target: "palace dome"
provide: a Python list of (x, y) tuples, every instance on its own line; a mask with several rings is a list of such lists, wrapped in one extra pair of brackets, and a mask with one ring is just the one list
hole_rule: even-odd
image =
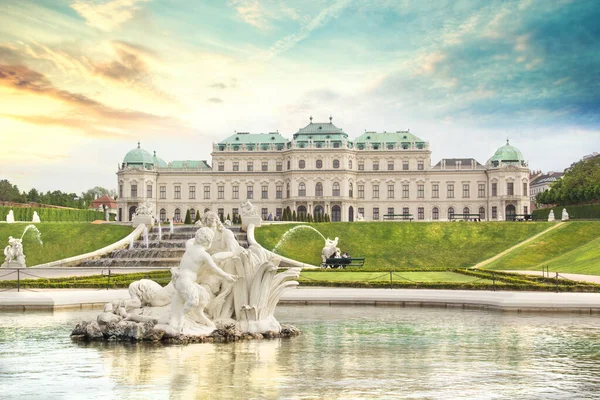
[(523, 165), (525, 161), (522, 154), (520, 150), (513, 146), (509, 145), (509, 141), (507, 138), (507, 144), (497, 149), (495, 153), (487, 162), (487, 166), (497, 166), (501, 163), (510, 164), (514, 164)]
[(154, 165), (154, 158), (149, 152), (145, 150), (140, 147), (140, 143), (138, 141), (138, 147), (128, 152), (123, 160), (123, 164), (133, 166), (140, 165), (138, 166), (145, 165)]

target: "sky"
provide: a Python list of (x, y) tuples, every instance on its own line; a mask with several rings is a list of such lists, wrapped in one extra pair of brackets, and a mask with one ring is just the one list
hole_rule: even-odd
[(597, 0), (435, 0), (294, 0), (0, 0), (0, 179), (8, 179), (22, 190), (58, 190), (79, 193), (95, 186), (115, 189), (117, 165), (136, 144), (166, 160), (209, 159), (213, 144), (238, 131), (258, 133), (278, 131), (288, 139), (313, 116), (315, 122), (326, 122), (331, 117), (353, 139), (365, 131), (409, 130), (430, 144), (434, 165), (442, 158), (473, 157), (483, 164), (507, 139), (522, 152), (532, 170), (559, 171), (600, 148), (600, 4)]

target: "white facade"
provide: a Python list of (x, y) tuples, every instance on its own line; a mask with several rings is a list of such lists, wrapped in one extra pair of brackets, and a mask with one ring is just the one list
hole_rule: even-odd
[(431, 152), (428, 144), (407, 131), (388, 133), (367, 132), (352, 142), (341, 129), (330, 123), (313, 123), (311, 118), (311, 123), (297, 132), (291, 142), (277, 133), (259, 134), (238, 133), (213, 146), (212, 167), (205, 161), (175, 161), (168, 164), (138, 147), (129, 153), (117, 172), (119, 192), (118, 204), (120, 220), (128, 221), (138, 204), (149, 199), (154, 205), (158, 219), (183, 220), (188, 209), (194, 214), (208, 209), (231, 216), (239, 211), (240, 203), (248, 199), (255, 205), (263, 217), (280, 215), (287, 206), (297, 213), (326, 213), (335, 221), (354, 221), (359, 213), (367, 220), (383, 220), (386, 214), (410, 214), (414, 221), (449, 221), (449, 214), (480, 214), (483, 220), (492, 220), (512, 214), (527, 214), (529, 202), (529, 170), (518, 150), (508, 145), (501, 147), (485, 166), (472, 159), (443, 159), (435, 165), (431, 165)]

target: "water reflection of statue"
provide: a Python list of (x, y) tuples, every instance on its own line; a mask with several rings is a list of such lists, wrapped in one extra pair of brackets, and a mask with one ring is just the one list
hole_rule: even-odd
[(256, 207), (248, 200), (245, 200), (247, 201), (241, 203), (241, 215), (244, 216), (258, 216), (258, 211)]
[(17, 266), (25, 267), (25, 256), (23, 251), (22, 240), (9, 236), (8, 244), (4, 250), (4, 254), (6, 258), (4, 264), (1, 266), (5, 267), (9, 267), (10, 264), (17, 264)]
[(337, 252), (338, 254), (340, 250), (337, 246), (339, 238), (337, 237), (333, 240), (327, 238), (325, 242), (325, 246), (322, 251), (322, 262), (326, 262), (327, 258), (333, 257)]

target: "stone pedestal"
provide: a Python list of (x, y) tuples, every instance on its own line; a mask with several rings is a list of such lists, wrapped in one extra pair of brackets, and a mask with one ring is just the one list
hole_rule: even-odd
[(144, 224), (148, 226), (154, 226), (155, 220), (154, 222), (154, 217), (150, 215), (137, 215), (133, 217), (132, 222), (132, 226), (136, 227), (141, 224)]
[(243, 231), (247, 231), (247, 228), (249, 224), (253, 224), (256, 228), (261, 226), (261, 222), (262, 220), (260, 216), (242, 216), (242, 224), (241, 228)]
[(6, 262), (1, 265), (0, 267), (3, 268), (26, 268), (26, 267), (25, 263), (17, 262), (19, 261), (9, 261), (11, 262)]

